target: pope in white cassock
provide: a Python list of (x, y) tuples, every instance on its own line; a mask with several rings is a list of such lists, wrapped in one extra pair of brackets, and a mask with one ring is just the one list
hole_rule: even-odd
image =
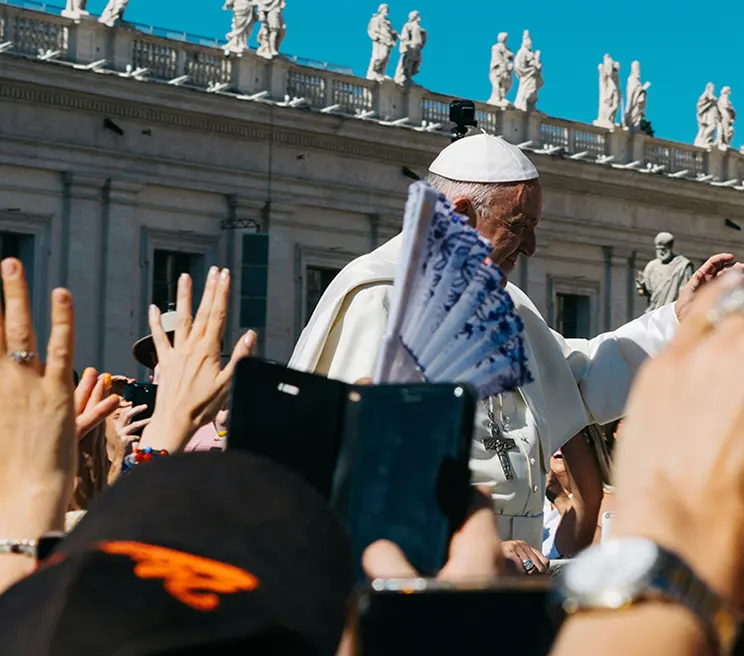
[[(607, 423), (621, 417), (632, 380), (646, 358), (655, 354), (674, 336), (678, 323), (674, 305), (665, 306), (617, 329), (590, 340), (566, 339), (550, 329), (526, 294), (509, 282), (506, 287), (524, 323), (529, 367), (535, 380), (517, 391), (485, 401), (477, 412), (471, 459), (473, 483), (491, 490), (502, 540), (523, 540), (539, 551), (542, 540), (542, 519), (546, 475), (551, 455), (586, 425)], [(520, 149), (497, 137), (482, 134), (458, 140), (444, 149), (430, 167), (429, 182), (439, 189), (494, 247), (492, 257), (507, 277), (513, 270), (520, 255), (531, 257), (535, 251), (535, 231), (542, 215), (542, 191), (537, 170)], [(353, 383), (361, 378), (372, 377), (387, 318), (387, 308), (402, 241), (400, 235), (347, 265), (326, 290), (298, 343), (288, 366)], [(733, 256), (717, 256), (720, 263)]]

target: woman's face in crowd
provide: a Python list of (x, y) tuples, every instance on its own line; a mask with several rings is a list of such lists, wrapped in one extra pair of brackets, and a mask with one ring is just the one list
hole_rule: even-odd
[(566, 471), (565, 462), (563, 458), (562, 452), (558, 449), (553, 455), (550, 462), (551, 470), (556, 476), (561, 477), (566, 475)]

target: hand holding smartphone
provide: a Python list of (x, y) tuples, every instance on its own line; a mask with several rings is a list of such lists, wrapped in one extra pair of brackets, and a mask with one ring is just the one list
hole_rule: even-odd
[[(124, 399), (132, 404), (132, 407), (145, 406), (147, 408), (137, 414), (137, 421), (151, 418), (154, 411), (157, 392), (157, 385), (150, 383), (134, 383), (127, 384), (124, 390)], [(140, 435), (144, 429), (138, 429), (131, 434)]]
[(476, 402), (472, 388), (457, 384), (353, 386), (318, 376), (295, 371), (254, 357), (239, 361), (234, 378), (230, 410), (228, 448), (239, 448), (274, 460), (299, 473), (336, 508), (347, 523), (353, 543), (359, 578), (364, 580), (360, 559), (365, 548), (378, 539), (394, 541), (421, 574), (435, 574), (446, 562), (450, 538), (464, 520), (470, 501), (469, 453)]

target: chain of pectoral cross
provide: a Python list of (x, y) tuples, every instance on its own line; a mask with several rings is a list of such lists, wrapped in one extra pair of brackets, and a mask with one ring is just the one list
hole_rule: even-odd
[(509, 456), (509, 453), (518, 451), (515, 440), (506, 436), (502, 425), (503, 417), (501, 396), (497, 396), (498, 410), (498, 418), (496, 415), (496, 411), (494, 407), (494, 397), (490, 397), (487, 402), (482, 402), (487, 414), (489, 435), (483, 439), (483, 444), (485, 449), (496, 453), (505, 476), (506, 480), (515, 480), (516, 474)]

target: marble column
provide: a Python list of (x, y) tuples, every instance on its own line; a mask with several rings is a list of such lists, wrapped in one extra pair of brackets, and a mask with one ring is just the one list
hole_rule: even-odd
[(368, 214), (370, 235), (369, 246), (369, 250), (370, 252), (376, 249), (380, 244), (380, 224), (381, 220), (379, 214)]
[(636, 303), (638, 296), (636, 285), (637, 267), (638, 269), (637, 256), (637, 251), (633, 250), (629, 252), (627, 259), (626, 278), (626, 305), (627, 303), (626, 322), (636, 318)]
[(612, 284), (613, 262), (613, 247), (603, 245), (602, 249), (604, 261), (604, 270), (602, 290), (602, 306), (603, 308), (601, 329), (604, 333), (610, 331), (612, 326)]
[(106, 188), (105, 203), (105, 264), (104, 283), (101, 287), (98, 301), (101, 307), (100, 311), (105, 318), (104, 329), (97, 342), (98, 355), (105, 370), (115, 375), (136, 375), (138, 367), (131, 354), (131, 345), (147, 332), (147, 304), (142, 302), (144, 285), (144, 298), (149, 298), (148, 280), (143, 280), (142, 271), (144, 260), (140, 247), (140, 227), (137, 212), (138, 197), (144, 186), (115, 178), (110, 180)]
[(73, 295), (76, 313), (76, 345), (75, 368), (80, 371), (88, 366), (102, 367), (103, 363), (97, 347), (103, 328), (105, 312), (100, 303), (100, 298), (106, 255), (103, 240), (105, 231), (104, 198), (107, 177), (67, 171), (62, 174), (63, 200), (59, 239), (60, 254), (55, 284), (70, 289)]

